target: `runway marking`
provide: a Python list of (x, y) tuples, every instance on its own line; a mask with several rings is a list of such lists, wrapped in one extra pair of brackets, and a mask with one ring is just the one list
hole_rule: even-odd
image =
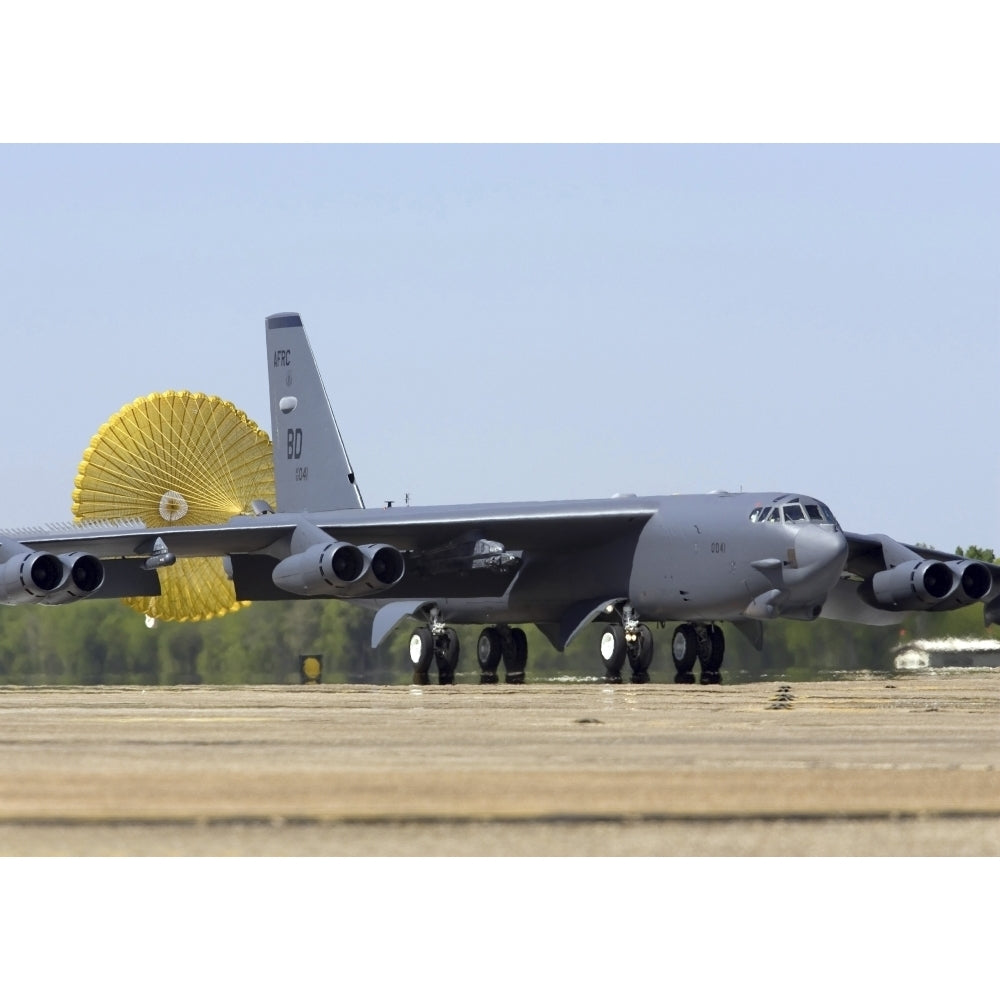
[(93, 816), (58, 817), (36, 816), (5, 817), (0, 822), (0, 833), (5, 827), (84, 828), (104, 827), (185, 828), (245, 826), (283, 826), (316, 827), (416, 825), (420, 826), (449, 825), (509, 824), (522, 826), (596, 824), (700, 824), (721, 825), (754, 822), (772, 824), (791, 823), (868, 822), (942, 820), (985, 820), (1000, 819), (1000, 808), (983, 810), (897, 810), (810, 812), (706, 813), (637, 812), (609, 813), (565, 812), (523, 815), (511, 814), (378, 814), (328, 817), (296, 814), (171, 817), (128, 816), (106, 817)]

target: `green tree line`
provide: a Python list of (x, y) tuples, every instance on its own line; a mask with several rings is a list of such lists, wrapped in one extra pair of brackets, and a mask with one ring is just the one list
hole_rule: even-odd
[[(339, 600), (260, 602), (238, 611), (203, 623), (159, 623), (155, 629), (146, 628), (142, 616), (118, 602), (94, 600), (56, 608), (33, 606), (0, 608), (0, 684), (139, 684), (298, 684), (300, 655), (321, 654), (324, 682), (403, 684), (413, 679), (407, 651), (410, 630), (404, 622), (378, 651), (370, 648), (371, 613)], [(979, 637), (987, 635), (980, 604), (953, 612), (911, 614), (898, 627), (878, 628), (824, 620), (812, 622), (778, 621), (764, 625), (764, 651), (758, 652), (730, 625), (725, 625), (727, 648), (723, 681), (733, 683), (775, 678), (806, 680), (852, 670), (891, 670), (894, 646), (910, 639), (953, 635)], [(586, 629), (562, 655), (533, 627), (526, 628), (529, 643), (528, 682), (564, 679), (600, 681), (604, 675), (598, 654), (599, 624)], [(653, 681), (668, 682), (673, 679), (670, 645), (675, 622), (652, 628), (657, 651), (650, 677)], [(458, 627), (462, 651), (456, 682), (479, 683), (475, 647), (480, 627)]]

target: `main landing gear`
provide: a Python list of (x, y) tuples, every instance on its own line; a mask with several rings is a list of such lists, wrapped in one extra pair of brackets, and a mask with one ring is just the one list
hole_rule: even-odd
[(430, 626), (424, 626), (415, 630), (411, 636), (409, 647), (409, 653), (413, 669), (413, 683), (424, 685), (430, 683), (429, 675), (431, 662), (436, 664), (439, 684), (453, 684), (455, 671), (460, 651), (458, 635), (453, 628), (443, 626), (437, 627), (435, 622)]
[(676, 671), (675, 682), (679, 684), (695, 684), (693, 669), (696, 660), (701, 661), (701, 681), (703, 685), (721, 683), (721, 667), (725, 650), (725, 642), (723, 630), (715, 624), (687, 623), (677, 627), (674, 633), (671, 651)]
[[(653, 636), (648, 626), (638, 621), (631, 606), (627, 604), (618, 608), (622, 623), (607, 625), (602, 632), (599, 650), (605, 669), (605, 682), (615, 684), (622, 683), (622, 668), (627, 658), (633, 683), (647, 683), (654, 652)], [(694, 667), (695, 661), (701, 661), (701, 684), (721, 684), (721, 667), (725, 650), (724, 634), (718, 625), (703, 623), (686, 623), (678, 626), (674, 633), (671, 650), (676, 672), (675, 682), (681, 684), (695, 683)]]
[(639, 623), (633, 631), (627, 632), (623, 626), (611, 625), (605, 628), (601, 636), (600, 645), (600, 654), (605, 667), (605, 682), (610, 683), (622, 683), (622, 668), (626, 659), (629, 663), (632, 683), (649, 683), (649, 669), (653, 655), (653, 638), (649, 626)]
[(498, 666), (502, 659), (504, 665), (505, 681), (509, 684), (524, 684), (528, 649), (526, 635), (522, 629), (501, 625), (485, 627), (481, 632), (477, 642), (477, 659), (480, 669), (480, 684), (498, 684)]
[[(624, 664), (628, 661), (632, 684), (649, 683), (654, 650), (653, 636), (649, 627), (637, 619), (630, 604), (617, 609), (622, 623), (606, 625), (601, 634), (599, 649), (605, 672), (605, 683), (621, 684)], [(671, 652), (676, 672), (675, 683), (693, 685), (696, 681), (694, 670), (696, 661), (700, 663), (700, 681), (702, 685), (721, 684), (721, 668), (725, 651), (725, 635), (718, 625), (707, 623), (683, 623), (674, 630)], [(434, 610), (429, 624), (417, 628), (410, 637), (409, 653), (413, 669), (413, 684), (429, 685), (432, 663), (436, 667), (438, 683), (442, 685), (454, 684), (460, 649), (459, 639), (455, 629), (445, 625)], [(501, 660), (504, 668), (504, 679), (507, 684), (524, 684), (528, 650), (527, 640), (523, 629), (506, 625), (488, 625), (481, 631), (476, 644), (476, 658), (480, 667), (480, 684), (498, 684)]]
[(605, 667), (606, 683), (622, 683), (622, 667), (627, 657), (629, 663), (632, 683), (649, 683), (649, 668), (653, 658), (654, 649), (653, 636), (648, 626), (638, 621), (630, 605), (626, 605), (620, 610), (622, 625), (608, 625), (602, 632), (600, 643), (600, 654)]
[[(503, 625), (484, 627), (477, 641), (476, 654), (481, 673), (480, 684), (498, 684), (498, 668), (502, 659), (504, 667), (504, 678), (507, 684), (524, 684), (528, 650), (527, 639), (524, 630)], [(436, 665), (439, 685), (454, 684), (456, 667), (460, 651), (458, 635), (453, 628), (446, 626), (434, 617), (429, 625), (418, 628), (411, 635), (409, 653), (413, 669), (413, 683), (423, 685), (430, 684), (430, 669), (432, 662)]]

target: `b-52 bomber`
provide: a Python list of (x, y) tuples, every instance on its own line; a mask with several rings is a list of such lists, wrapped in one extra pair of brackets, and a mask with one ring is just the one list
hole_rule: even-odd
[(277, 510), (262, 500), (221, 525), (92, 526), (0, 536), (0, 602), (56, 605), (86, 599), (159, 594), (158, 571), (190, 557), (218, 557), (224, 564), (238, 600), (341, 599), (373, 609), (372, 642), (375, 648), (404, 620), (412, 623), (409, 653), (416, 683), (428, 683), (434, 666), (440, 683), (453, 683), (460, 650), (455, 625), (482, 625), (475, 650), (482, 683), (497, 683), (501, 662), (506, 683), (524, 682), (528, 648), (523, 625), (531, 623), (560, 651), (592, 624), (606, 679), (620, 683), (626, 660), (632, 682), (648, 682), (654, 656), (653, 624), (676, 623), (669, 648), (677, 683), (693, 683), (696, 664), (703, 684), (720, 683), (727, 622), (760, 650), (765, 622), (780, 618), (810, 621), (822, 617), (874, 625), (889, 625), (910, 611), (944, 611), (981, 601), (987, 624), (1000, 620), (1000, 567), (900, 542), (888, 536), (845, 532), (826, 503), (796, 491), (715, 493), (566, 501), (366, 508), (299, 315), (288, 311), (265, 318)]

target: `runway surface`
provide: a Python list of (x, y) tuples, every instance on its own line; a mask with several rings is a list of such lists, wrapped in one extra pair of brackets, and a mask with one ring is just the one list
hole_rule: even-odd
[(1000, 672), (961, 673), (781, 685), (773, 682), (727, 687), (657, 685), (531, 684), (520, 687), (360, 687), (0, 688), (0, 854), (23, 855), (1000, 855)]

